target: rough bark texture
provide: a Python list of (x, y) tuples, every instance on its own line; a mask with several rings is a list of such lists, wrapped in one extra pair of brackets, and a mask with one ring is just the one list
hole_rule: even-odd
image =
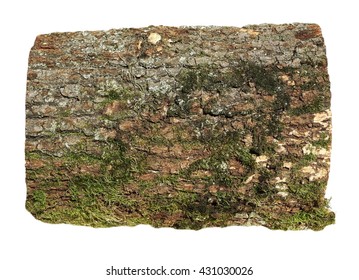
[(124, 225), (150, 224), (154, 226), (197, 229), (213, 226), (244, 225), (261, 225), (274, 229), (321, 229), (335, 220), (324, 196), (328, 177), (331, 137), (330, 91), (324, 42), (319, 25), (311, 24), (266, 25), (239, 27), (154, 27), (90, 32), (58, 33), (38, 36), (30, 53), (26, 103), (26, 134), (27, 208), (36, 218), (49, 223), (68, 223), (101, 227)]

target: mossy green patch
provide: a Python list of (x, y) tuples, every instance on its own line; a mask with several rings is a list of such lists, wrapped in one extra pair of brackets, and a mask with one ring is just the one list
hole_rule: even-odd
[[(37, 153), (29, 153), (28, 158), (36, 159), (41, 158), (46, 158), (48, 164), (51, 168), (47, 166), (37, 169), (33, 173), (29, 172), (27, 174), (29, 180), (35, 180), (40, 177), (41, 179), (40, 185), (43, 186), (40, 190), (29, 192), (29, 197), (27, 203), (27, 209), (37, 217), (43, 220), (54, 223), (70, 221), (72, 219), (71, 223), (85, 224), (97, 227), (114, 225), (113, 222), (118, 223), (120, 218), (115, 215), (113, 211), (113, 207), (128, 209), (137, 209), (137, 202), (136, 198), (132, 199), (124, 193), (124, 186), (129, 183), (135, 173), (140, 174), (143, 167), (143, 158), (139, 155), (134, 156), (127, 152), (127, 146), (119, 140), (115, 140), (106, 142), (103, 148), (103, 153), (100, 155), (89, 154), (85, 152), (77, 152), (69, 151), (63, 154), (61, 158), (55, 158)], [(66, 198), (60, 206), (56, 202), (58, 198), (47, 194), (47, 192), (51, 192), (51, 188), (63, 188), (65, 181), (67, 185)], [(97, 173), (94, 174), (75, 171), (82, 166), (99, 166)], [(60, 173), (55, 181), (54, 175), (65, 167), (74, 172), (72, 176), (63, 177)]]
[[(182, 171), (183, 176), (190, 176), (196, 171), (202, 170), (205, 171), (209, 171), (211, 175), (204, 178), (208, 185), (217, 184), (229, 187), (236, 187), (247, 178), (250, 172), (254, 171), (255, 163), (254, 158), (247, 148), (243, 147), (240, 142), (241, 133), (235, 132), (234, 133), (230, 133), (216, 137), (207, 140), (207, 145), (211, 151), (211, 155), (207, 157), (204, 157), (194, 162), (186, 169)], [(230, 174), (229, 165), (230, 160), (233, 160), (239, 163), (243, 168), (243, 173), (241, 177), (232, 175)]]
[(323, 230), (327, 226), (335, 222), (335, 214), (329, 210), (327, 205), (323, 205), (323, 206), (311, 209), (306, 211), (302, 210), (294, 214), (284, 214), (279, 217), (275, 220), (270, 220), (270, 227), (274, 229), (287, 230), (296, 230), (311, 229), (316, 231)]
[(331, 143), (331, 137), (325, 133), (322, 132), (319, 137), (319, 139), (312, 142), (312, 145), (316, 147), (325, 148), (323, 149), (328, 149)]
[(37, 218), (50, 223), (71, 223), (71, 224), (88, 226), (97, 227), (109, 227), (118, 225), (122, 221), (117, 217), (115, 216), (111, 210), (98, 204), (93, 207), (85, 207), (81, 206), (77, 207), (76, 206), (66, 207), (61, 207), (50, 209)]
[(312, 101), (303, 105), (299, 107), (291, 108), (290, 113), (290, 114), (295, 115), (309, 114), (318, 113), (324, 111), (324, 110), (329, 108), (328, 102), (325, 96), (316, 96)]
[(245, 90), (247, 89), (249, 83), (253, 83), (260, 88), (269, 94), (277, 94), (281, 89), (282, 83), (278, 78), (279, 69), (272, 66), (264, 67), (251, 62), (243, 61), (239, 61), (235, 62), (230, 62), (231, 66), (228, 70), (224, 71), (220, 70), (215, 64), (205, 64), (199, 65), (192, 69), (184, 70), (177, 79), (179, 90), (185, 94), (189, 94), (197, 90), (202, 90), (210, 92), (220, 92), (230, 88), (239, 88)]
[(303, 183), (301, 183), (297, 181), (297, 182), (290, 184), (289, 184), (288, 188), (290, 193), (294, 195), (296, 198), (300, 200), (301, 204), (306, 205), (317, 207), (323, 205), (324, 199), (324, 194), (326, 186), (325, 182), (318, 181)]
[(43, 212), (46, 208), (47, 203), (46, 200), (46, 194), (43, 190), (39, 189), (32, 192), (31, 197), (28, 198), (28, 201), (30, 201), (33, 203), (27, 203), (27, 208), (35, 213), (39, 213)]

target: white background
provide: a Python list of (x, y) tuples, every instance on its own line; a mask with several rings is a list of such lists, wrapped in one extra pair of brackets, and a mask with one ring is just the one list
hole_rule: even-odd
[[(134, 279), (142, 278), (155, 279), (159, 277), (133, 277), (105, 276), (105, 269), (111, 266), (156, 267), (163, 265), (167, 267), (198, 269), (202, 266), (252, 266), (255, 274), (247, 279), (358, 279), (358, 200), (359, 196), (358, 131), (358, 87), (359, 83), (358, 38), (358, 9), (354, 7), (355, 1), (309, 1), (305, 0), (289, 1), (194, 1), (139, 1), (75, 1), (22, 1), (1, 1), (0, 8), (0, 150), (0, 239), (0, 279), (107, 279), (111, 278)], [(150, 25), (223, 25), (239, 26), (263, 23), (287, 23), (302, 22), (317, 23), (321, 25), (327, 48), (332, 96), (333, 128), (333, 140), (332, 163), (327, 196), (332, 198), (331, 205), (337, 216), (337, 223), (320, 232), (305, 231), (297, 232), (273, 231), (258, 227), (230, 227), (223, 229), (206, 229), (199, 231), (192, 231), (168, 229), (154, 229), (148, 226), (126, 227), (107, 229), (96, 229), (66, 225), (48, 225), (34, 219), (24, 208), (26, 196), (24, 156), (25, 126), (25, 101), (28, 55), (36, 36), (43, 33), (86, 30), (102, 30), (125, 27), (144, 27)], [(174, 279), (198, 279), (206, 277), (193, 275)], [(237, 279), (241, 277), (223, 277), (219, 278)]]

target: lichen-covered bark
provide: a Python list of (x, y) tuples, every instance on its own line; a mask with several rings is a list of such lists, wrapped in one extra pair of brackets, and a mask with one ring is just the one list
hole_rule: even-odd
[(38, 36), (30, 53), (26, 105), (26, 135), (27, 209), (38, 219), (52, 223), (68, 223), (103, 227), (121, 225), (149, 224), (154, 226), (196, 229), (213, 226), (244, 225), (261, 225), (274, 229), (321, 229), (335, 220), (324, 196), (328, 178), (331, 138), (330, 92), (324, 43), (319, 26), (314, 24), (287, 24), (247, 26), (242, 28), (228, 27), (154, 27), (91, 32), (59, 33)]

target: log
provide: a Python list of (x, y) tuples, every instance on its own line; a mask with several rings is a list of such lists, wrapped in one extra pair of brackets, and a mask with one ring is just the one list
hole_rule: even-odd
[(296, 230), (308, 229), (319, 230), (334, 222), (334, 214), (330, 209), (325, 194), (330, 164), (331, 134), (330, 88), (325, 47), (320, 27), (315, 24), (275, 24), (251, 25), (243, 27), (176, 27), (156, 26), (96, 31), (53, 33), (38, 36), (30, 52), (27, 80), (26, 109), (26, 154), (27, 209), (35, 218), (48, 223), (64, 223), (96, 227), (129, 226), (141, 224), (182, 229), (196, 229), (237, 225), (260, 225), (271, 229)]

